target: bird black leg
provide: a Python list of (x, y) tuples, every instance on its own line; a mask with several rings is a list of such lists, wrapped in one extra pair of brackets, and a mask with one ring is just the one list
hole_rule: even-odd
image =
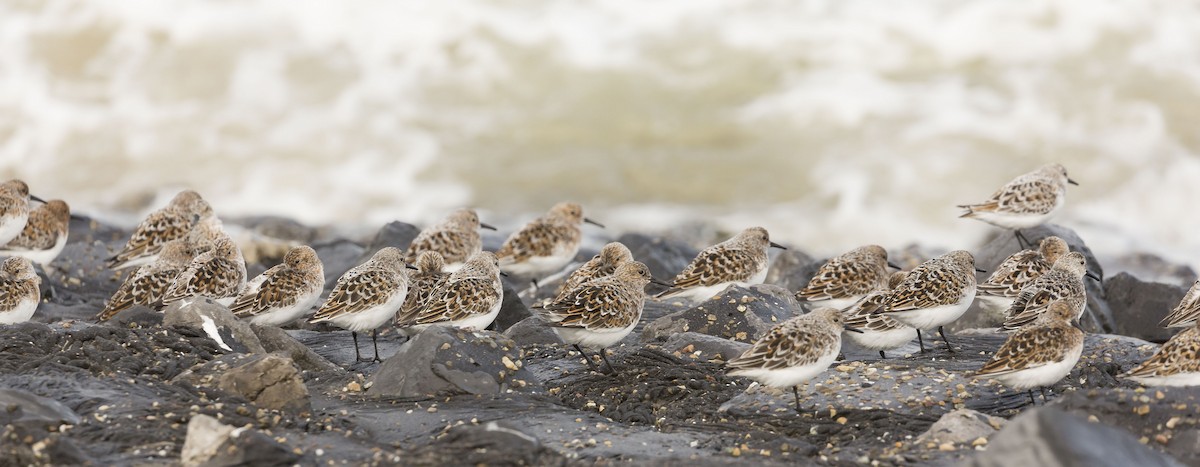
[(879, 354), (881, 358), (882, 359), (886, 359), (885, 351), (881, 350), (880, 349)]
[(795, 409), (798, 414), (801, 414), (800, 402), (800, 398), (798, 392), (798, 386), (792, 386), (795, 402)]
[(1033, 394), (1033, 392), (1031, 388), (1028, 392), (1031, 402), (1031, 404), (1036, 406), (1036, 400)]
[(615, 374), (615, 371), (612, 366), (607, 359), (606, 354), (606, 350), (602, 348), (599, 353), (607, 368), (610, 374)]
[(1014, 229), (1015, 236), (1018, 242), (1018, 247), (1023, 250), (1027, 246), (1032, 247), (1032, 243), (1027, 240), (1022, 233), (1020, 229)]
[(591, 360), (587, 353), (577, 344), (573, 344), (574, 348), (582, 355), (589, 367), (593, 371), (599, 371), (595, 365)]
[(927, 351), (926, 350), (923, 344), (923, 339), (922, 334), (920, 329), (918, 329), (917, 332), (918, 339), (921, 353), (925, 353)]
[(357, 333), (354, 331), (352, 331), (352, 336), (354, 344), (356, 357), (356, 362), (357, 362), (361, 361), (361, 357), (359, 352), (359, 348), (357, 340)]
[(377, 329), (374, 329), (371, 334), (373, 343), (374, 351), (374, 355), (373, 362), (380, 362), (382, 361), (379, 356), (379, 353), (377, 343)]
[(954, 353), (954, 350), (946, 337), (944, 333), (944, 330), (942, 326), (938, 326), (938, 331), (940, 335), (945, 343), (947, 348), (947, 352)]
[(1044, 406), (1047, 401), (1046, 390), (1047, 389), (1043, 386), (1038, 388), (1041, 394)]

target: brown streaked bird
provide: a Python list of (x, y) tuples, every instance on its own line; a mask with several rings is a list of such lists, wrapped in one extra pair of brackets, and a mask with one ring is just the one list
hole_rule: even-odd
[(1161, 325), (1166, 328), (1181, 327), (1189, 327), (1194, 325), (1200, 321), (1200, 280), (1197, 280), (1189, 289), (1181, 300), (1162, 321)]
[(167, 206), (148, 215), (136, 228), (124, 248), (108, 260), (108, 266), (113, 269), (119, 269), (147, 264), (153, 261), (167, 242), (187, 236), (197, 222), (216, 216), (211, 207), (196, 191), (184, 190), (176, 195)]
[(856, 329), (860, 332), (849, 332), (843, 335), (860, 347), (871, 350), (877, 350), (881, 358), (886, 358), (886, 351), (902, 347), (917, 337), (917, 330), (886, 315), (878, 312), (889, 301), (891, 291), (904, 281), (908, 273), (904, 271), (896, 271), (890, 275), (887, 286), (872, 292), (844, 311), (846, 316), (845, 325), (849, 328)]
[(211, 250), (197, 255), (175, 279), (162, 298), (163, 305), (168, 306), (177, 301), (184, 301), (206, 296), (222, 306), (230, 306), (245, 287), (247, 279), (246, 265), (240, 250), (234, 242), (227, 238), (220, 238), (214, 245)]
[(136, 305), (159, 308), (162, 298), (176, 278), (191, 262), (195, 255), (194, 250), (186, 238), (167, 242), (154, 262), (140, 267), (126, 278), (106, 304), (104, 309), (95, 317), (100, 322), (107, 321), (117, 314)]
[(553, 301), (559, 301), (576, 288), (584, 283), (597, 278), (612, 275), (620, 265), (633, 260), (631, 251), (624, 245), (618, 242), (612, 242), (605, 245), (598, 254), (575, 270), (570, 274), (559, 288)]
[(1018, 296), (1023, 288), (1051, 269), (1052, 265), (1061, 257), (1069, 252), (1068, 244), (1059, 237), (1050, 236), (1041, 240), (1038, 250), (1027, 249), (1017, 252), (1007, 258), (996, 268), (985, 282), (978, 284), (977, 299), (984, 308), (994, 312), (1006, 311)]
[(501, 269), (508, 273), (534, 278), (560, 270), (572, 260), (578, 251), (582, 238), (581, 224), (586, 222), (602, 227), (604, 226), (584, 216), (583, 209), (578, 203), (562, 202), (554, 206), (544, 215), (530, 222), (517, 231), (511, 234), (495, 254), (499, 260)]
[(41, 199), (31, 195), (27, 184), (23, 180), (13, 179), (0, 184), (0, 245), (6, 244), (21, 234), (25, 226), (32, 208), (29, 201), (33, 200), (41, 202)]
[(1078, 319), (1082, 316), (1087, 300), (1083, 277), (1087, 276), (1099, 280), (1096, 275), (1088, 271), (1086, 258), (1081, 252), (1071, 252), (1058, 259), (1050, 270), (1022, 289), (1021, 293), (1014, 301), (1006, 313), (1006, 319), (1002, 326), (1003, 331), (1012, 331), (1034, 321), (1039, 314), (1043, 313), (1052, 302), (1062, 300), (1074, 307), (1075, 311), (1074, 319)]
[(852, 250), (829, 260), (822, 265), (806, 286), (795, 295), (798, 300), (807, 301), (818, 306), (827, 306), (843, 309), (855, 303), (868, 294), (887, 287), (889, 277), (888, 270), (889, 265), (887, 252), (883, 247), (876, 245), (866, 245)]
[(395, 323), (405, 323), (415, 319), (416, 315), (427, 305), (432, 296), (450, 277), (451, 273), (444, 270), (444, 262), (442, 257), (439, 253), (432, 251), (425, 251), (418, 256), (415, 265), (418, 272), (410, 274), (410, 284), (406, 298), (395, 318)]
[(27, 258), (13, 257), (4, 260), (0, 265), (0, 325), (20, 323), (27, 321), (33, 316), (40, 302), (40, 286), (41, 280), (34, 269), (32, 263)]
[(273, 326), (283, 326), (307, 315), (319, 298), (325, 284), (323, 264), (312, 247), (302, 245), (291, 248), (285, 255), (281, 263), (265, 271), (247, 284), (246, 288), (233, 303), (231, 310), (237, 317), (250, 320), (251, 324)]
[(671, 288), (658, 294), (655, 298), (680, 297), (689, 298), (695, 301), (701, 301), (710, 298), (731, 285), (746, 285), (761, 284), (767, 275), (769, 258), (767, 253), (768, 247), (787, 249), (771, 241), (767, 230), (761, 227), (750, 227), (730, 239), (702, 250), (683, 271), (674, 278)]
[(961, 205), (957, 206), (967, 210), (959, 217), (976, 219), (1006, 229), (1013, 230), (1021, 246), (1031, 245), (1020, 232), (1021, 229), (1030, 228), (1043, 224), (1063, 207), (1066, 198), (1067, 184), (1078, 185), (1075, 181), (1070, 179), (1065, 168), (1060, 163), (1046, 165), (1032, 172), (1019, 176), (1006, 184), (981, 203)]
[(1200, 325), (1195, 325), (1175, 335), (1159, 348), (1157, 352), (1148, 359), (1122, 376), (1148, 386), (1193, 386), (1200, 385)]
[(28, 258), (34, 263), (45, 266), (51, 263), (59, 254), (66, 245), (69, 230), (70, 214), (69, 206), (63, 200), (51, 200), (35, 208), (29, 215), (24, 230), (0, 249), (0, 257), (8, 257), (15, 256)]
[(351, 332), (354, 343), (356, 361), (362, 361), (357, 340), (357, 332), (370, 330), (375, 351), (372, 361), (380, 361), (377, 344), (377, 328), (392, 319), (405, 300), (409, 287), (409, 277), (403, 257), (403, 252), (394, 247), (384, 247), (365, 262), (349, 270), (339, 278), (326, 300), (310, 319), (310, 323), (328, 322)]
[(499, 261), (493, 253), (484, 251), (472, 256), (462, 268), (451, 274), (441, 286), (432, 292), (428, 301), (414, 315), (398, 321), (395, 325), (410, 336), (430, 326), (449, 326), (470, 330), (485, 330), (498, 316), (503, 300), (503, 290), (500, 278)]
[(1045, 400), (1044, 388), (1056, 383), (1069, 374), (1081, 356), (1084, 342), (1084, 332), (1070, 324), (1075, 318), (1074, 306), (1063, 301), (1056, 301), (1051, 303), (1045, 312), (1036, 318), (1034, 322), (1011, 335), (984, 366), (973, 377), (991, 377), (1016, 390), (1028, 390), (1031, 401), (1035, 401), (1031, 389), (1039, 387)]
[(468, 258), (482, 250), (482, 240), (478, 229), (496, 230), (492, 226), (482, 223), (474, 210), (465, 208), (454, 211), (439, 223), (422, 230), (410, 244), (406, 252), (405, 261), (415, 264), (420, 254), (427, 251), (433, 251), (441, 256), (445, 264), (444, 269), (449, 272), (459, 269)]
[(977, 287), (973, 254), (964, 250), (955, 250), (923, 263), (908, 273), (904, 280), (893, 289), (880, 312), (902, 323), (917, 329), (917, 335), (922, 353), (926, 352), (920, 330), (937, 329), (949, 351), (954, 352), (944, 333), (943, 326), (955, 321), (965, 313), (973, 301)]

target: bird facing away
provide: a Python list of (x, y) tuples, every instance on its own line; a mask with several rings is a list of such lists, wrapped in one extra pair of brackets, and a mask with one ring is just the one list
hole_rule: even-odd
[(445, 271), (443, 257), (435, 251), (425, 251), (418, 256), (415, 265), (418, 272), (410, 274), (410, 285), (406, 298), (395, 318), (396, 323), (405, 323), (415, 318), (417, 314), (429, 301), (434, 292), (438, 290), (448, 279), (452, 273)]
[(472, 256), (461, 269), (451, 274), (441, 286), (433, 292), (425, 305), (415, 315), (395, 323), (407, 334), (411, 335), (431, 326), (449, 326), (470, 330), (482, 330), (490, 326), (500, 311), (503, 299), (503, 291), (500, 276), (499, 261), (493, 253), (484, 251)]
[(312, 307), (318, 300), (325, 284), (323, 264), (313, 249), (307, 246), (297, 246), (290, 249), (285, 255), (281, 263), (265, 271), (247, 284), (246, 288), (233, 303), (230, 310), (238, 317), (244, 319), (249, 318), (251, 324), (275, 326), (284, 326), (308, 314)]
[(782, 246), (771, 241), (767, 230), (761, 227), (750, 227), (730, 239), (702, 250), (674, 279), (670, 288), (655, 297), (662, 298), (677, 296), (699, 301), (708, 299), (731, 285), (749, 285), (762, 283), (768, 273), (768, 257), (767, 250), (772, 247), (786, 249)]
[(482, 240), (478, 229), (496, 230), (491, 226), (480, 222), (478, 215), (474, 210), (464, 208), (453, 212), (440, 222), (421, 231), (411, 243), (406, 252), (405, 261), (415, 264), (421, 253), (431, 251), (440, 254), (445, 264), (444, 269), (450, 272), (458, 269), (469, 257), (482, 250)]
[(31, 211), (30, 200), (41, 200), (30, 195), (29, 188), (24, 181), (13, 179), (0, 184), (0, 245), (6, 244), (21, 234), (26, 224)]
[(844, 334), (854, 344), (866, 349), (879, 351), (880, 358), (886, 358), (885, 352), (901, 347), (917, 337), (917, 330), (886, 315), (878, 312), (888, 302), (892, 290), (905, 280), (908, 273), (904, 271), (896, 271), (890, 275), (887, 286), (872, 292), (844, 311), (846, 327), (856, 329), (861, 332), (848, 332)]
[(0, 257), (9, 256), (18, 256), (28, 258), (34, 263), (46, 266), (55, 259), (66, 245), (69, 230), (70, 214), (69, 206), (63, 200), (51, 200), (37, 207), (29, 213), (27, 222), (23, 231), (0, 250)]
[(1016, 390), (1029, 390), (1030, 398), (1033, 402), (1032, 388), (1044, 388), (1056, 383), (1069, 374), (1081, 356), (1084, 342), (1084, 333), (1070, 323), (1075, 319), (1074, 307), (1065, 301), (1055, 301), (1050, 304), (1047, 310), (1031, 323), (1010, 336), (992, 357), (974, 376), (979, 377), (991, 377)]
[(544, 215), (530, 222), (519, 230), (510, 235), (495, 254), (500, 261), (501, 268), (508, 273), (531, 277), (537, 277), (560, 270), (572, 260), (577, 252), (582, 238), (581, 224), (585, 222), (602, 227), (602, 225), (585, 217), (581, 206), (577, 203), (563, 202), (554, 206)]
[(0, 263), (0, 324), (13, 324), (28, 321), (36, 310), (40, 301), (40, 287), (41, 279), (36, 273), (31, 262), (27, 258), (11, 257)]
[(797, 413), (801, 410), (797, 386), (824, 372), (836, 359), (840, 350), (844, 316), (840, 310), (830, 307), (822, 307), (811, 312), (788, 320), (774, 327), (740, 356), (727, 362), (728, 375), (748, 377), (764, 385), (777, 388), (792, 387)]
[(1068, 177), (1067, 170), (1060, 164), (1055, 163), (1044, 166), (1032, 172), (1019, 176), (1006, 184), (981, 203), (957, 206), (967, 210), (960, 217), (976, 219), (1002, 228), (1014, 230), (1019, 242), (1024, 240), (1019, 230), (1041, 225), (1059, 211), (1065, 203), (1066, 184), (1079, 185)]
[(99, 322), (107, 321), (117, 314), (136, 305), (151, 307), (158, 307), (167, 290), (178, 276), (191, 262), (195, 255), (194, 250), (186, 238), (181, 238), (167, 243), (153, 263), (139, 267), (134, 273), (129, 275), (107, 302), (105, 307), (96, 317)]
[(310, 323), (326, 322), (351, 331), (355, 349), (356, 361), (361, 361), (357, 340), (357, 332), (371, 330), (375, 351), (374, 361), (379, 361), (376, 329), (390, 320), (404, 302), (409, 288), (409, 278), (403, 258), (403, 252), (394, 247), (384, 247), (364, 263), (349, 270), (339, 278), (326, 300), (310, 319)]
[(1038, 315), (1044, 312), (1052, 301), (1062, 300), (1071, 305), (1075, 311), (1074, 319), (1081, 317), (1086, 305), (1086, 291), (1083, 281), (1084, 276), (1096, 277), (1088, 271), (1086, 258), (1079, 252), (1071, 252), (1058, 259), (1050, 270), (1023, 288), (1006, 313), (1006, 319), (1001, 328), (1006, 331), (1015, 330), (1034, 321)]
[(1183, 298), (1162, 321), (1161, 325), (1166, 328), (1181, 327), (1189, 327), (1195, 325), (1200, 319), (1200, 280), (1197, 280), (1189, 289)]
[(206, 297), (224, 306), (229, 306), (238, 296), (246, 285), (246, 267), (241, 251), (233, 241), (226, 238), (218, 240), (211, 250), (197, 255), (191, 262), (175, 279), (162, 298), (163, 305), (167, 306), (178, 301), (200, 297)]
[(591, 360), (581, 347), (598, 350), (609, 371), (614, 371), (605, 354), (605, 349), (621, 341), (633, 330), (640, 321), (646, 296), (645, 287), (654, 280), (647, 266), (640, 262), (629, 260), (620, 264), (612, 274), (596, 277), (574, 288), (543, 308), (539, 315), (564, 342), (574, 346), (594, 370)]
[(843, 309), (855, 303), (868, 294), (887, 287), (889, 277), (887, 252), (883, 247), (876, 245), (865, 245), (831, 259), (821, 266), (805, 288), (796, 293), (796, 299), (813, 303), (819, 306), (827, 306)]
[(605, 245), (598, 254), (571, 273), (557, 291), (554, 301), (559, 301), (576, 288), (584, 283), (596, 278), (612, 275), (620, 265), (633, 260), (631, 251), (624, 245), (618, 242), (612, 242)]
[(113, 269), (119, 269), (147, 264), (153, 261), (167, 242), (187, 236), (197, 222), (215, 216), (211, 207), (196, 191), (186, 190), (177, 194), (167, 206), (148, 215), (136, 228), (124, 248), (108, 260), (108, 266)]
[(936, 258), (926, 261), (908, 273), (904, 280), (893, 290), (881, 312), (900, 322), (917, 329), (921, 352), (925, 351), (920, 330), (937, 328), (949, 351), (954, 352), (945, 336), (943, 326), (955, 321), (965, 313), (975, 296), (976, 288), (974, 257), (968, 251), (956, 250)]
[(1157, 352), (1147, 360), (1131, 370), (1123, 376), (1144, 385), (1151, 386), (1193, 386), (1200, 385), (1200, 325), (1193, 326), (1177, 334), (1160, 347)]
[(1050, 236), (1041, 240), (1038, 250), (1022, 250), (1006, 258), (992, 273), (987, 280), (978, 286), (977, 298), (984, 308), (994, 312), (1006, 311), (1020, 294), (1021, 290), (1049, 270), (1058, 259), (1070, 251), (1066, 242), (1057, 236)]

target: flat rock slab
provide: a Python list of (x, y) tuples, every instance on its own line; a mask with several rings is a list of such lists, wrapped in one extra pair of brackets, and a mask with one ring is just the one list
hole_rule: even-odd
[(1167, 455), (1153, 450), (1145, 446), (1127, 432), (1097, 423), (1090, 423), (1085, 419), (1047, 406), (1027, 412), (1015, 418), (1006, 428), (996, 435), (988, 450), (970, 459), (965, 465), (981, 467), (1076, 466), (1119, 466), (1174, 467), (1183, 465)]
[(396, 355), (387, 359), (370, 379), (369, 394), (380, 396), (411, 397), (438, 394), (496, 394), (509, 389), (523, 389), (537, 383), (532, 374), (523, 368), (522, 351), (515, 342), (501, 334), (489, 331), (471, 332), (449, 327), (431, 327), (419, 333), (400, 348)]
[[(676, 333), (695, 332), (743, 342), (751, 343), (776, 325), (788, 319), (801, 310), (800, 306), (789, 291), (777, 286), (759, 284), (748, 288), (732, 287), (707, 300), (685, 310), (669, 314), (655, 320), (646, 326), (642, 332), (641, 339), (646, 342), (664, 342)], [(668, 298), (661, 301), (670, 302), (674, 301)]]

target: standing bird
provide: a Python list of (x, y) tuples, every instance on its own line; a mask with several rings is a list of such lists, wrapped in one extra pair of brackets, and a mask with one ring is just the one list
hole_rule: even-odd
[(842, 334), (845, 329), (841, 310), (830, 307), (822, 307), (811, 312), (788, 320), (774, 327), (740, 356), (727, 362), (728, 375), (748, 377), (770, 387), (792, 387), (796, 411), (800, 412), (800, 400), (797, 386), (824, 372), (836, 359), (841, 347)]
[(892, 350), (903, 346), (917, 337), (917, 330), (886, 315), (878, 312), (889, 300), (892, 292), (909, 275), (905, 270), (891, 273), (887, 286), (870, 293), (845, 311), (845, 325), (860, 332), (849, 332), (844, 335), (861, 348), (878, 351), (881, 358), (886, 358), (885, 351)]
[(1190, 327), (1200, 321), (1200, 280), (1197, 280), (1189, 289), (1181, 300), (1163, 320), (1160, 324), (1164, 327), (1168, 328), (1177, 327)]
[(31, 211), (30, 200), (42, 202), (40, 198), (30, 195), (29, 188), (24, 181), (13, 179), (0, 184), (0, 245), (6, 244), (21, 234), (26, 224)]
[(245, 264), (241, 251), (233, 241), (227, 238), (222, 238), (217, 240), (212, 249), (196, 256), (191, 262), (175, 279), (162, 298), (163, 305), (168, 306), (175, 302), (200, 297), (206, 297), (224, 306), (229, 306), (239, 295), (245, 286), (247, 273)]
[(450, 272), (457, 270), (469, 258), (482, 250), (482, 240), (478, 229), (496, 230), (495, 227), (482, 223), (474, 210), (465, 208), (454, 211), (439, 223), (422, 230), (410, 244), (406, 252), (405, 261), (415, 264), (422, 252), (431, 251), (440, 254), (445, 264), (444, 268)]
[(976, 219), (1003, 228), (1013, 230), (1020, 244), (1031, 245), (1020, 232), (1021, 229), (1034, 227), (1042, 224), (1059, 211), (1065, 203), (1066, 184), (1079, 185), (1068, 177), (1067, 170), (1060, 163), (1046, 165), (1032, 172), (1019, 176), (1006, 184), (981, 203), (961, 205), (957, 206), (967, 210), (960, 217)]
[(604, 350), (625, 338), (640, 321), (646, 296), (645, 287), (654, 280), (647, 266), (640, 262), (630, 260), (620, 264), (612, 274), (597, 277), (571, 289), (543, 308), (539, 315), (563, 341), (574, 346), (585, 359), (592, 370), (596, 368), (581, 346), (598, 350), (609, 371), (613, 371)]
[(604, 226), (583, 216), (583, 208), (579, 204), (568, 202), (562, 202), (552, 207), (547, 214), (532, 221), (508, 237), (495, 255), (499, 259), (501, 268), (509, 273), (531, 277), (536, 277), (560, 270), (572, 260), (578, 251), (582, 237), (581, 223), (587, 222), (602, 228)]
[(406, 299), (409, 287), (409, 278), (403, 258), (403, 252), (394, 247), (385, 247), (377, 252), (366, 262), (349, 270), (339, 278), (325, 302), (310, 319), (309, 323), (329, 322), (337, 326), (351, 331), (356, 353), (356, 361), (362, 361), (357, 340), (357, 332), (370, 330), (375, 351), (374, 361), (379, 361), (377, 342), (377, 328), (390, 320)]
[(297, 246), (290, 249), (285, 255), (281, 263), (267, 270), (248, 283), (245, 289), (230, 308), (234, 315), (242, 319), (249, 318), (251, 324), (275, 326), (283, 326), (308, 314), (312, 307), (319, 299), (325, 285), (323, 264), (313, 249), (307, 246)]
[(1052, 265), (1061, 257), (1069, 252), (1068, 244), (1057, 236), (1048, 236), (1041, 241), (1037, 250), (1022, 250), (1008, 257), (997, 267), (985, 282), (978, 285), (977, 299), (984, 308), (994, 312), (999, 312), (1008, 309), (1019, 295), (1023, 288), (1051, 269)]
[(151, 213), (139, 224), (122, 250), (108, 260), (108, 266), (113, 269), (119, 269), (151, 263), (167, 242), (187, 236), (197, 222), (216, 217), (211, 207), (196, 191), (186, 190), (177, 194), (166, 207)]
[(5, 260), (0, 265), (0, 324), (13, 324), (28, 321), (37, 309), (40, 301), (40, 285), (41, 281), (28, 258), (13, 257)]
[(450, 326), (462, 329), (475, 330), (482, 330), (490, 326), (499, 313), (503, 299), (503, 291), (500, 279), (499, 261), (493, 253), (485, 251), (472, 256), (462, 268), (451, 274), (441, 286), (433, 292), (427, 303), (413, 315), (397, 321), (396, 326), (404, 329), (405, 333), (411, 335), (431, 326)]
[(1041, 388), (1044, 401), (1045, 397), (1044, 388), (1054, 384), (1069, 374), (1080, 358), (1084, 342), (1084, 332), (1070, 324), (1075, 318), (1074, 306), (1062, 301), (1055, 301), (1049, 305), (1048, 309), (1033, 322), (1010, 336), (988, 362), (973, 377), (991, 377), (1016, 390), (1028, 390), (1031, 401), (1035, 403), (1032, 388)]
[(1200, 385), (1200, 325), (1193, 326), (1177, 334), (1160, 347), (1157, 352), (1144, 362), (1122, 376), (1148, 386), (1195, 386)]
[(572, 291), (586, 282), (602, 277), (612, 275), (620, 265), (633, 260), (631, 251), (624, 245), (618, 242), (612, 242), (605, 245), (598, 254), (571, 273), (560, 287), (553, 301), (558, 301), (563, 299)]
[(702, 250), (683, 271), (678, 274), (672, 282), (671, 288), (658, 294), (655, 298), (663, 298), (675, 296), (690, 298), (696, 301), (706, 300), (731, 285), (749, 285), (762, 283), (768, 273), (768, 248), (773, 247), (782, 249), (786, 248), (771, 241), (767, 230), (761, 227), (750, 227), (730, 239)]
[(0, 257), (9, 256), (16, 256), (28, 258), (34, 263), (39, 264), (44, 267), (52, 262), (59, 254), (67, 243), (70, 218), (70, 210), (68, 204), (61, 200), (51, 200), (34, 209), (29, 215), (23, 231), (0, 249)]
[(916, 329), (921, 351), (925, 352), (920, 330), (937, 328), (949, 352), (954, 351), (945, 336), (943, 326), (953, 322), (963, 315), (973, 301), (977, 287), (975, 274), (974, 257), (968, 251), (956, 250), (927, 261), (908, 273), (907, 277), (892, 291), (881, 312), (894, 319)]
[(889, 264), (886, 249), (877, 245), (867, 245), (853, 250), (831, 259), (821, 266), (805, 288), (796, 293), (796, 298), (821, 306), (827, 306), (843, 309), (855, 303), (868, 294), (887, 287), (889, 277), (888, 270)]
[(178, 239), (167, 243), (153, 263), (139, 267), (134, 273), (129, 275), (109, 300), (96, 318), (98, 322), (107, 321), (117, 314), (136, 305), (151, 307), (158, 307), (164, 295), (179, 274), (186, 269), (195, 255), (194, 250), (187, 239)]
[(1049, 307), (1050, 303), (1059, 300), (1066, 301), (1075, 311), (1074, 319), (1078, 319), (1082, 316), (1087, 300), (1083, 277), (1087, 276), (1099, 280), (1096, 275), (1087, 270), (1086, 259), (1081, 252), (1071, 252), (1058, 259), (1050, 270), (1022, 289), (1020, 294), (1008, 309), (1006, 318), (1001, 330), (1012, 331), (1032, 322)]
[(447, 281), (451, 274), (445, 271), (443, 257), (435, 251), (424, 251), (417, 257), (415, 265), (417, 270), (416, 274), (410, 274), (410, 280), (409, 289), (404, 302), (395, 318), (395, 323), (404, 323), (414, 318), (429, 301), (434, 293)]

